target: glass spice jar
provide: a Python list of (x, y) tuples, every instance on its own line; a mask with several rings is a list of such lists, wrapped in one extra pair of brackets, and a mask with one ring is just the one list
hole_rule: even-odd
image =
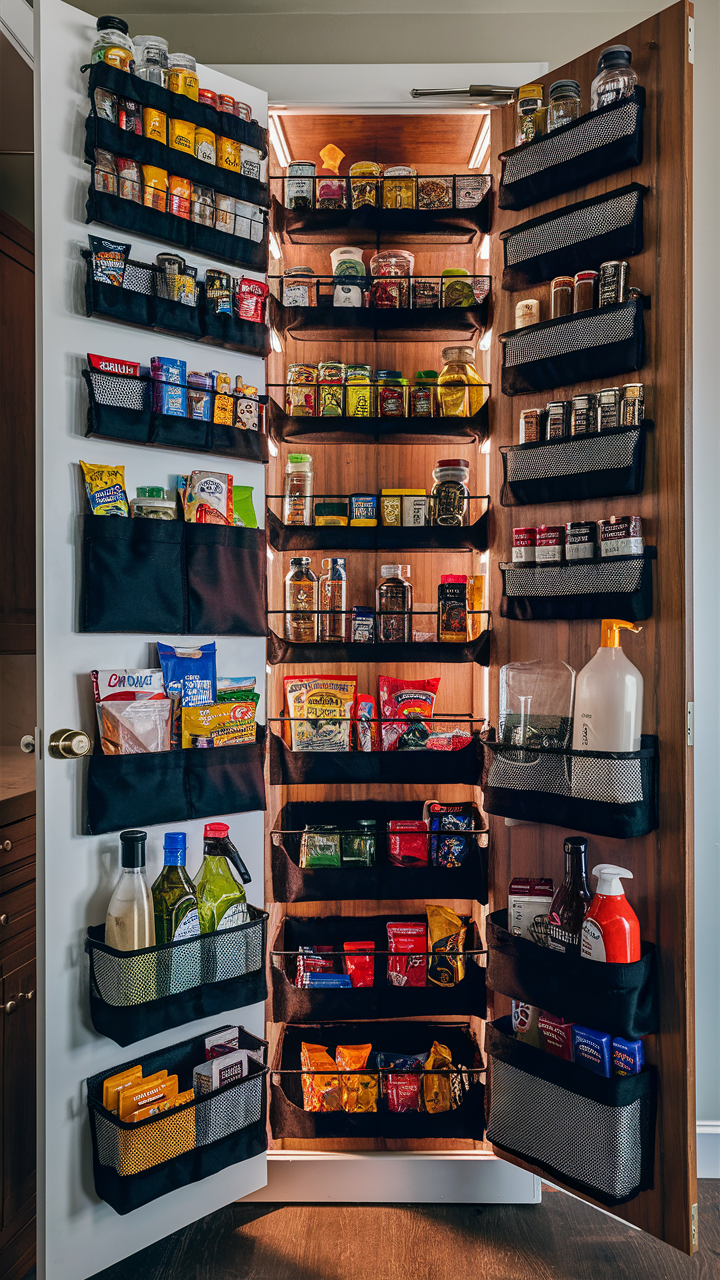
[(575, 313), (591, 309), (595, 306), (595, 286), (599, 272), (592, 270), (586, 270), (576, 274), (574, 278), (574, 298), (573, 309)]
[(581, 96), (580, 85), (576, 80), (558, 80), (550, 86), (549, 95), (549, 103), (547, 111), (547, 133), (568, 124), (579, 118), (581, 111)]
[(416, 257), (411, 252), (402, 250), (387, 250), (376, 253), (370, 260), (370, 275), (375, 278), (372, 288), (372, 305), (381, 309), (405, 308), (409, 306), (409, 287)]
[(489, 386), (478, 372), (474, 362), (475, 352), (471, 346), (446, 347), (442, 352), (443, 366), (437, 380), (439, 411), (441, 417), (473, 417), (479, 412), (489, 396)]
[(396, 418), (407, 417), (409, 384), (407, 379), (403, 378), (401, 372), (397, 370), (379, 370), (376, 375), (377, 387), (377, 416), (381, 418)]
[(318, 643), (318, 579), (310, 567), (310, 557), (302, 556), (290, 558), (290, 569), (285, 579), (285, 604), (284, 631), (285, 639), (295, 643), (307, 644)]
[(369, 417), (374, 416), (374, 389), (372, 385), (372, 367), (367, 365), (348, 365), (346, 375), (345, 398), (345, 412), (347, 417)]
[(376, 613), (378, 642), (407, 642), (411, 641), (412, 600), (414, 592), (409, 581), (410, 567), (397, 564), (380, 566), (382, 577), (376, 591)]
[(341, 417), (343, 413), (343, 390), (346, 374), (346, 364), (336, 361), (327, 361), (318, 364), (318, 403), (319, 417)]
[(293, 363), (288, 365), (286, 376), (287, 380), (285, 400), (285, 411), (288, 416), (299, 417), (317, 417), (317, 384), (318, 370), (316, 365), (310, 364)]
[(591, 112), (633, 95), (638, 79), (636, 72), (631, 68), (632, 52), (628, 46), (614, 45), (603, 50), (597, 64), (597, 74), (591, 85)]
[(285, 206), (292, 210), (312, 209), (314, 202), (315, 172), (316, 167), (314, 162), (290, 162), (287, 167), (287, 176), (284, 183), (285, 201)]
[(437, 466), (433, 471), (433, 484), (428, 505), (429, 509), (430, 524), (455, 527), (466, 525), (468, 520), (470, 463), (466, 460), (461, 458), (439, 460)]
[(322, 174), (316, 178), (316, 209), (347, 209), (348, 198), (347, 193), (347, 182), (345, 178), (335, 174)]
[(553, 279), (551, 283), (551, 318), (554, 319), (573, 313), (574, 280), (573, 276), (560, 276)]
[(371, 161), (360, 161), (351, 165), (349, 171), (352, 208), (356, 209), (366, 205), (377, 206), (378, 181), (381, 173), (381, 167), (378, 163)]
[(410, 388), (410, 413), (412, 417), (437, 417), (437, 385), (438, 373), (433, 370), (426, 370), (417, 372), (415, 384)]
[(375, 864), (376, 850), (376, 819), (362, 819), (357, 820), (357, 829), (344, 831), (342, 835), (342, 863), (353, 863), (368, 866)]
[(386, 168), (383, 174), (383, 207), (394, 209), (409, 208), (413, 210), (416, 206), (416, 188), (417, 170), (411, 167), (402, 165), (397, 165)]
[(310, 526), (313, 522), (314, 473), (312, 456), (304, 453), (289, 453), (285, 470), (283, 504), (283, 523), (287, 526)]

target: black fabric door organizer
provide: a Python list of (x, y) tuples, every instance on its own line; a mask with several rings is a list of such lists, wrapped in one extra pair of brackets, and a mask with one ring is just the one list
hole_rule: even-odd
[(131, 827), (143, 827), (266, 809), (266, 803), (263, 771), (265, 726), (257, 725), (257, 742), (212, 749), (192, 748), (156, 753), (111, 756), (102, 754), (98, 745), (88, 761), (86, 834), (98, 835)]
[(176, 1189), (200, 1181), (228, 1167), (254, 1157), (267, 1149), (266, 1110), (267, 1043), (239, 1028), (239, 1046), (263, 1056), (261, 1061), (251, 1063), (251, 1074), (216, 1091), (163, 1114), (134, 1122), (123, 1121), (103, 1108), (103, 1080), (139, 1062), (144, 1078), (162, 1069), (178, 1077), (178, 1092), (184, 1092), (193, 1086), (193, 1068), (205, 1061), (205, 1036), (230, 1028), (219, 1027), (173, 1046), (137, 1057), (89, 1077), (86, 1082), (93, 1155), (93, 1172), (96, 1194), (122, 1216)]
[(425, 749), (418, 750), (325, 752), (293, 751), (275, 731), (269, 733), (270, 781), (272, 785), (301, 785), (371, 783), (429, 785), (479, 785), (482, 762), (482, 746), (476, 734), (466, 747), (452, 751)]
[(560, 274), (573, 275), (584, 269), (598, 269), (603, 262), (627, 258), (643, 252), (643, 198), (646, 188), (634, 183), (600, 196), (589, 199), (528, 221), (500, 233), (504, 249), (503, 290), (518, 290), (547, 281)]
[(91, 632), (156, 632), (162, 634), (260, 636), (266, 634), (266, 562), (264, 530), (190, 523), (178, 518), (172, 521), (115, 518), (100, 519), (91, 514), (83, 517), (80, 630)]
[[(428, 980), (427, 985), (415, 987), (393, 985), (388, 977), (387, 921), (399, 921), (426, 924), (426, 916), (395, 916), (330, 917), (285, 917), (279, 924), (271, 949), (272, 1022), (291, 1023), (346, 1019), (350, 1013), (357, 1019), (422, 1017), (430, 1015), (459, 1015), (485, 1017), (486, 1010), (485, 971), (480, 965), (481, 952), (474, 922), (469, 922), (464, 951), (464, 977), (454, 985), (440, 986)], [(298, 947), (332, 946), (335, 971), (343, 972), (343, 942), (347, 941), (374, 942), (374, 981), (372, 986), (325, 990), (295, 986)], [(425, 961), (429, 965), (432, 958), (428, 953)]]
[(500, 499), (503, 506), (528, 505), (630, 495), (642, 492), (644, 483), (646, 442), (646, 432), (655, 426), (651, 419), (644, 419), (637, 428), (620, 427), (592, 435), (506, 446), (500, 446), (504, 476)]
[(500, 335), (503, 357), (501, 381), (503, 394), (513, 396), (634, 372), (642, 368), (645, 358), (645, 337), (643, 311), (646, 299), (633, 299), (626, 302), (586, 311), (529, 326)]
[[(484, 1066), (480, 1050), (466, 1022), (346, 1022), (342, 1023), (287, 1025), (282, 1028), (271, 1069), (270, 1125), (274, 1138), (316, 1138), (353, 1137), (482, 1139), (484, 1130), (484, 1087), (478, 1077)], [(373, 1043), (373, 1049), (401, 1054), (427, 1053), (435, 1040), (450, 1049), (454, 1063), (460, 1066), (466, 1086), (462, 1102), (456, 1109), (434, 1114), (418, 1111), (391, 1114), (380, 1099), (376, 1113), (308, 1112), (303, 1109), (300, 1062), (301, 1042), (325, 1045), (333, 1059), (338, 1045)], [(372, 1074), (372, 1069), (362, 1071), (363, 1075)]]
[(266, 525), (268, 542), (276, 551), (328, 550), (341, 551), (405, 550), (409, 552), (473, 548), (482, 552), (488, 550), (488, 508), (469, 525), (454, 527), (434, 525), (397, 527), (378, 525), (374, 527), (342, 526), (286, 525), (267, 505), (266, 512)]
[(521, 621), (533, 621), (553, 619), (598, 619), (614, 617), (635, 622), (650, 618), (653, 606), (652, 563), (656, 555), (656, 547), (645, 547), (643, 556), (612, 557), (604, 560), (571, 562), (563, 565), (503, 564), (499, 566), (503, 576), (503, 594), (501, 604), (501, 616)]
[[(89, 395), (86, 435), (173, 449), (212, 453), (243, 461), (264, 462), (268, 460), (267, 437), (258, 431), (225, 424), (156, 412), (151, 408), (151, 379), (107, 373), (87, 369), (82, 371)], [(268, 397), (258, 396), (260, 403), (266, 406)], [(117, 293), (127, 292), (116, 289)], [(108, 289), (112, 286), (99, 286)]]
[[(391, 820), (422, 820), (423, 802), (366, 800), (341, 802), (290, 802), (282, 808), (271, 835), (270, 854), (273, 900), (278, 902), (331, 901), (353, 900), (400, 901), (407, 899), (472, 899), (486, 904), (488, 896), (488, 835), (484, 830), (469, 837), (467, 851), (460, 865), (452, 868), (418, 863), (402, 866), (391, 863), (388, 854), (387, 823)], [(340, 832), (356, 830), (359, 818), (374, 818), (376, 823), (376, 862), (371, 866), (344, 865), (303, 870), (299, 865), (301, 837), (306, 826), (334, 825)]]
[(379, 442), (388, 437), (408, 442), (417, 439), (425, 443), (447, 443), (448, 439), (486, 441), (489, 435), (489, 399), (473, 417), (428, 417), (390, 418), (368, 417), (299, 417), (287, 415), (275, 399), (271, 397), (268, 406), (268, 431), (277, 442), (308, 438), (311, 443), (340, 444), (361, 437)]
[(568, 953), (561, 953), (526, 938), (513, 936), (508, 929), (508, 914), (506, 910), (488, 915), (486, 922), (486, 936), (488, 949), (487, 984), (493, 991), (561, 1016), (567, 1021), (630, 1040), (656, 1033), (660, 1029), (655, 946), (643, 941), (641, 960), (628, 964), (599, 962)]
[[(267, 654), (269, 663), (338, 663), (343, 662), (390, 663), (426, 662), (456, 664), (473, 662), (482, 666), (489, 666), (491, 630), (485, 629), (476, 639), (463, 643), (430, 641), (426, 642), (327, 643), (307, 644), (286, 641), (270, 629), (268, 636)], [(434, 619), (426, 619), (429, 625), (434, 627)]]
[(549, 748), (520, 748), (489, 741), (485, 743), (485, 761), (483, 777), (483, 807), (487, 813), (522, 821), (547, 824), (620, 839), (646, 835), (658, 827), (658, 739), (649, 735), (642, 735), (640, 751), (627, 753), (562, 750)]
[(578, 189), (604, 177), (639, 165), (643, 157), (643, 121), (646, 91), (638, 85), (632, 96), (591, 113), (534, 141), (523, 144), (501, 155), (502, 171), (498, 202), (500, 208), (520, 210), (568, 191)]
[(537, 1166), (552, 1179), (609, 1207), (626, 1203), (642, 1191), (652, 1188), (656, 1113), (657, 1076), (653, 1066), (634, 1076), (606, 1078), (513, 1038), (510, 1017), (485, 1025), (485, 1049), (489, 1059), (489, 1081), (487, 1091), (487, 1140), (499, 1148)]
[(89, 999), (93, 1028), (122, 1047), (183, 1024), (263, 1001), (267, 996), (266, 967), (267, 913), (249, 905), (250, 920), (234, 927), (132, 952), (121, 952), (105, 944), (105, 925), (88, 928), (85, 947), (89, 960)]

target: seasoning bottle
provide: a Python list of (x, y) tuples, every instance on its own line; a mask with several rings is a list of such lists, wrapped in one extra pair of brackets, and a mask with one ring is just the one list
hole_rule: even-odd
[(591, 85), (591, 111), (595, 111), (632, 95), (639, 79), (631, 67), (632, 51), (627, 45), (613, 45), (602, 51), (597, 64), (597, 74)]
[(460, 458), (438, 460), (437, 466), (433, 471), (433, 485), (429, 501), (429, 510), (430, 524), (457, 527), (467, 524), (469, 500), (468, 481), (471, 467), (467, 460)]
[(407, 379), (403, 378), (400, 370), (378, 370), (376, 375), (377, 385), (377, 415), (381, 418), (394, 418), (407, 417), (409, 384)]
[(112, 894), (108, 908), (105, 927), (105, 944), (121, 951), (134, 951), (155, 945), (155, 932), (152, 894), (146, 878), (146, 832), (138, 830), (129, 830), (120, 833), (121, 851), (121, 875)]
[[(250, 882), (251, 877), (238, 851), (229, 838), (229, 827), (224, 823), (206, 823), (204, 830), (203, 864), (195, 880), (201, 934), (233, 928), (248, 921), (250, 914), (243, 885)], [(236, 870), (241, 882), (236, 879), (231, 870), (231, 866)]]
[(287, 177), (284, 184), (285, 198), (285, 206), (292, 210), (301, 210), (312, 209), (314, 202), (315, 174), (316, 167), (315, 162), (307, 161), (289, 162), (287, 169)]
[(134, 37), (133, 41), (135, 62), (134, 74), (146, 82), (164, 86), (168, 63), (168, 42), (161, 37), (152, 35)]
[(200, 934), (197, 898), (194, 885), (186, 870), (186, 832), (166, 832), (164, 839), (164, 866), (152, 887), (156, 945), (180, 941)]
[(312, 455), (308, 453), (289, 453), (285, 468), (285, 490), (283, 496), (283, 524), (312, 524), (313, 497), (315, 486)]
[(318, 580), (310, 567), (310, 557), (292, 557), (290, 561), (290, 569), (285, 579), (285, 638), (293, 642), (305, 644), (317, 643), (318, 636)]
[(403, 165), (387, 166), (383, 174), (383, 207), (395, 209), (416, 207), (416, 188), (417, 170), (411, 167)]
[(515, 328), (519, 329), (539, 323), (540, 319), (540, 305), (538, 299), (526, 299), (516, 303), (515, 314)]
[(128, 34), (129, 28), (127, 23), (122, 19), (108, 15), (98, 17), (96, 24), (97, 35), (92, 47), (90, 59), (91, 64), (102, 61), (119, 69), (128, 71), (132, 70), (134, 51), (133, 43)]
[(438, 377), (438, 396), (440, 417), (473, 417), (479, 412), (489, 396), (489, 386), (479, 374), (474, 362), (475, 350), (469, 346), (447, 347), (442, 351), (443, 367)]
[(573, 313), (574, 291), (574, 277), (565, 275), (554, 278), (551, 283), (551, 318), (554, 319)]
[(569, 123), (579, 118), (581, 111), (581, 94), (579, 82), (573, 80), (560, 80), (551, 84), (549, 92), (549, 103), (547, 113), (547, 127), (548, 133)]
[(433, 370), (417, 371), (415, 384), (410, 388), (410, 411), (412, 417), (437, 417), (437, 389), (438, 373)]
[(409, 642), (411, 638), (411, 625), (413, 592), (411, 584), (405, 579), (410, 577), (410, 567), (397, 564), (381, 565), (382, 578), (376, 590), (376, 613), (378, 642)]
[(549, 912), (547, 930), (548, 948), (562, 952), (579, 954), (582, 928), (584, 917), (592, 898), (587, 879), (587, 859), (588, 841), (582, 837), (571, 837), (564, 840), (565, 868), (564, 880), (555, 893)]
[(574, 298), (573, 309), (575, 313), (591, 309), (595, 306), (595, 283), (598, 277), (598, 271), (586, 270), (576, 274), (574, 278)]
[(537, 83), (521, 86), (518, 91), (516, 145), (520, 145), (542, 135), (545, 131), (545, 110), (543, 106), (543, 86)]
[(321, 576), (319, 583), (319, 637), (322, 642), (332, 642), (345, 643), (347, 636), (346, 618), (347, 614), (347, 584), (346, 557), (322, 559), (322, 568), (327, 571)]
[(375, 161), (359, 161), (351, 165), (349, 171), (352, 208), (357, 209), (364, 205), (376, 206), (377, 202), (378, 179), (381, 173), (381, 166)]
[(372, 367), (368, 365), (356, 365), (347, 365), (345, 395), (345, 413), (347, 417), (369, 417), (374, 416), (375, 409), (374, 400), (374, 389), (372, 385)]

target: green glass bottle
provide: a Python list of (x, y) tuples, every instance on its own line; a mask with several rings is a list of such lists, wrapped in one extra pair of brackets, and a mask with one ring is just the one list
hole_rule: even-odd
[[(223, 823), (210, 823), (205, 825), (203, 861), (200, 871), (195, 880), (199, 913), (200, 929), (203, 934), (231, 928), (246, 922), (251, 918), (243, 885), (249, 882), (251, 878), (236, 848), (229, 839), (229, 827)], [(230, 863), (235, 868), (242, 882), (238, 883), (230, 868)]]
[(185, 868), (186, 858), (186, 836), (184, 832), (166, 832), (164, 842), (164, 867), (152, 887), (154, 911), (156, 946), (199, 936), (200, 928), (198, 913), (198, 903), (194, 885)]

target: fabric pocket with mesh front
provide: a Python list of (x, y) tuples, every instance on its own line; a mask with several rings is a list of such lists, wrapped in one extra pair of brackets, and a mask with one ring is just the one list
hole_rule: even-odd
[(514, 396), (637, 371), (642, 367), (645, 359), (644, 302), (642, 298), (578, 313), (526, 327), (500, 335), (503, 357), (501, 381), (503, 395)]
[(644, 419), (639, 427), (629, 428), (622, 427), (590, 435), (500, 447), (503, 463), (504, 478), (501, 494), (502, 505), (509, 506), (613, 497), (641, 493), (644, 485), (646, 432), (654, 427), (652, 420)]
[(529, 1162), (562, 1184), (608, 1206), (624, 1204), (653, 1185), (657, 1079), (653, 1066), (636, 1075), (607, 1078), (513, 1038), (510, 1018), (501, 1018), (485, 1028), (485, 1047), (489, 1060), (489, 1084), (486, 1092), (487, 1140), (500, 1149)]
[(650, 618), (653, 605), (652, 562), (656, 554), (656, 547), (646, 547), (642, 556), (615, 557), (593, 561), (577, 561), (559, 565), (547, 564), (503, 564), (499, 566), (503, 576), (503, 594), (501, 602), (501, 616), (521, 621), (532, 621), (556, 619), (598, 619), (616, 617), (635, 622)]
[(90, 967), (89, 999), (94, 1030), (123, 1046), (185, 1023), (259, 1002), (267, 997), (265, 966), (267, 913), (249, 905), (250, 920), (235, 927), (137, 951), (119, 952), (105, 943), (105, 926), (89, 927), (85, 945)]

